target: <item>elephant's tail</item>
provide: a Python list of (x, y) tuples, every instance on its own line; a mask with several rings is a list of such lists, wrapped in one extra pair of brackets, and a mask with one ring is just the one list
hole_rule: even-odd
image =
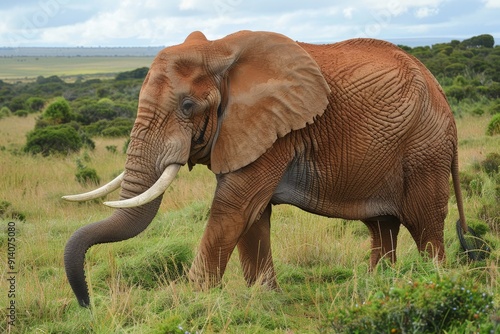
[(456, 199), (461, 227), (463, 232), (466, 233), (468, 230), (464, 212), (462, 194), (460, 184), (459, 174), (458, 161), (458, 151), (459, 150), (455, 149), (452, 165), (451, 171), (453, 183), (454, 190)]

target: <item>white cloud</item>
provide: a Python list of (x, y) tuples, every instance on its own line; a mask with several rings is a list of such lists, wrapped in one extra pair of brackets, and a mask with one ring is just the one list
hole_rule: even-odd
[(500, 8), (500, 0), (483, 0), (483, 2), (487, 8)]
[(415, 17), (419, 18), (420, 19), (435, 15), (436, 15), (439, 13), (439, 9), (438, 8), (424, 7), (420, 7), (422, 8), (418, 8), (415, 13)]
[(353, 17), (353, 13), (355, 10), (355, 8), (351, 7), (348, 7), (344, 8), (342, 12), (343, 12), (344, 17), (348, 19), (352, 19)]

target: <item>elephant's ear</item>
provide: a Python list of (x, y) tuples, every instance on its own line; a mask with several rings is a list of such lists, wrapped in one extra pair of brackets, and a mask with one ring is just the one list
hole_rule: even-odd
[(225, 50), (224, 61), (218, 60), (216, 64), (224, 64), (225, 87), (222, 91), (225, 108), (220, 114), (218, 134), (211, 151), (211, 168), (214, 173), (225, 173), (236, 170), (253, 162), (268, 150), (276, 140), (294, 130), (300, 129), (313, 122), (316, 116), (322, 115), (328, 103), (327, 97), (330, 90), (318, 66), (311, 56), (296, 43), (285, 36), (273, 33), (245, 31), (228, 36), (213, 43), (216, 49)]

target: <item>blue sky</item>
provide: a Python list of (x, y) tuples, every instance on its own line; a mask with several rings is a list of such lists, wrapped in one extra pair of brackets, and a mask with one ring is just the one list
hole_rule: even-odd
[(398, 42), (402, 39), (424, 39), (436, 41), (448, 41), (452, 39), (463, 39), (487, 32), (495, 37), (496, 43), (500, 45), (500, 0), (338, 0), (281, 1), (261, 0), (250, 1), (238, 0), (93, 0), (83, 1), (61, 0), (3, 0), (0, 4), (0, 47), (37, 46), (159, 46), (181, 43), (190, 32), (197, 30), (204, 32), (209, 39), (216, 39), (239, 30), (264, 30), (282, 33), (296, 40), (307, 42), (333, 42), (356, 37), (367, 37), (384, 39)]

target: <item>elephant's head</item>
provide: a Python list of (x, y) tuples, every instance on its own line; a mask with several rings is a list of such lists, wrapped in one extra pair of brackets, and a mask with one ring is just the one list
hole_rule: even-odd
[(109, 184), (91, 193), (65, 197), (69, 200), (84, 200), (99, 197), (121, 186), (120, 201), (106, 203), (118, 208), (109, 218), (84, 227), (73, 234), (65, 249), (65, 264), (67, 276), (80, 304), (86, 307), (90, 302), (84, 274), (84, 255), (88, 248), (95, 244), (125, 240), (138, 234), (145, 229), (154, 217), (159, 207), (162, 195), (182, 165), (206, 164), (215, 174), (232, 172), (252, 163), (271, 147), (277, 138), (284, 136), (291, 131), (302, 128), (322, 114), (327, 104), (328, 86), (314, 60), (295, 42), (279, 34), (260, 32), (240, 32), (216, 41), (208, 41), (202, 33), (194, 32), (182, 44), (167, 48), (160, 52), (153, 62), (140, 92), (137, 118), (132, 131), (124, 173)]

